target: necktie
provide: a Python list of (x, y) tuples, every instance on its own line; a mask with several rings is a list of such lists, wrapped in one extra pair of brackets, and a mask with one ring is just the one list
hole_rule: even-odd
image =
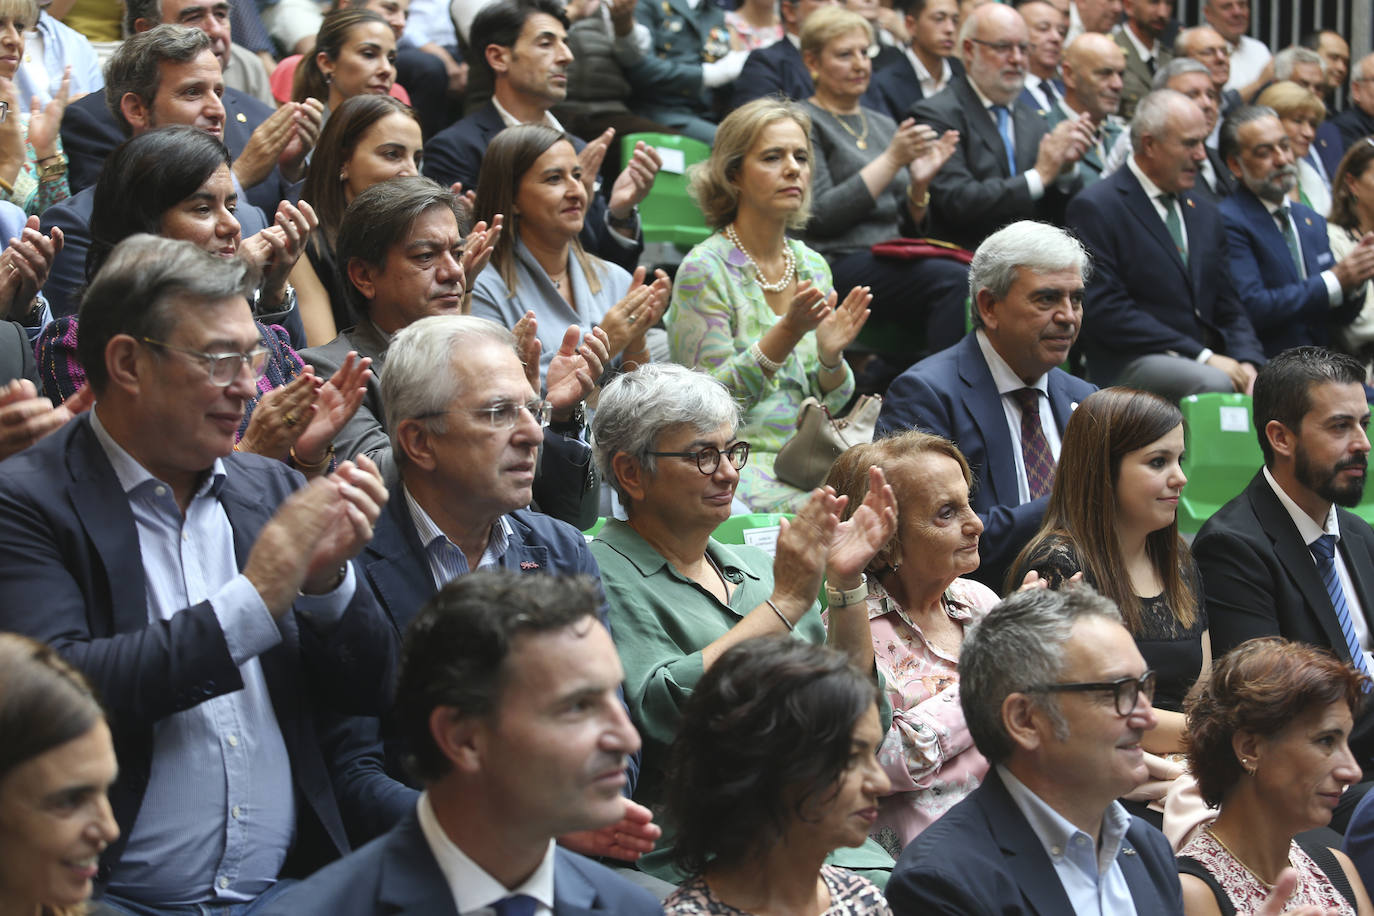
[(533, 897), (526, 895), (512, 895), (498, 901), (492, 906), (497, 916), (533, 916), (538, 902)]
[(1055, 468), (1053, 457), (1042, 429), (1039, 406), (1040, 391), (1034, 388), (1022, 388), (1010, 393), (1021, 408), (1021, 446), (1027, 481), (1031, 498), (1036, 499), (1049, 494), (1054, 480)]
[(1159, 199), (1164, 206), (1166, 211), (1165, 225), (1184, 264), (1188, 265), (1188, 254), (1183, 232), (1177, 196), (1165, 193), (1159, 195)]
[(1334, 562), (1335, 538), (1332, 534), (1324, 534), (1307, 546), (1313, 556), (1327, 592), (1330, 598), (1350, 655), (1352, 665), (1366, 675), (1370, 673), (1366, 664), (1364, 654), (1356, 635), (1342, 586)]
[(996, 117), (998, 131), (1001, 136), (1005, 150), (1010, 174), (1017, 175), (1014, 143), (1011, 132), (1011, 118), (1009, 109), (1005, 106), (995, 105), (991, 107)]
[(1301, 250), (1289, 217), (1289, 211), (1287, 207), (1282, 207), (1274, 213), (1293, 261), (1294, 266), (1300, 278), (1304, 276), (1303, 260)]
[(1155, 58), (1153, 55), (1146, 57), (1144, 62), (1151, 76), (1154, 76), (1156, 72), (1156, 62)]
[(1050, 103), (1051, 108), (1059, 99), (1060, 95), (1052, 80), (1041, 80), (1041, 86), (1043, 91)]

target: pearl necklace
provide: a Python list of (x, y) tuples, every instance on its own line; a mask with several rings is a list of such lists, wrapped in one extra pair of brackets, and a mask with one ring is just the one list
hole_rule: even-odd
[(795, 273), (795, 257), (784, 239), (783, 254), (785, 267), (782, 277), (775, 283), (768, 283), (760, 266), (742, 244), (732, 223), (725, 228), (725, 235), (740, 251), (757, 274), (757, 279), (761, 288), (769, 292), (780, 292), (786, 289), (792, 281)]

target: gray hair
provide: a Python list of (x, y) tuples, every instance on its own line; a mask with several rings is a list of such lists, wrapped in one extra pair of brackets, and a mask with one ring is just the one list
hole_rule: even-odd
[(517, 351), (514, 335), (506, 328), (490, 320), (473, 316), (443, 315), (423, 318), (398, 331), (388, 346), (386, 365), (380, 384), (383, 415), (390, 434), (393, 455), (400, 466), (405, 455), (398, 442), (397, 430), (403, 420), (424, 418), (431, 432), (442, 435), (447, 432), (446, 411), (463, 392), (457, 376), (450, 368), (455, 355), (484, 341), (509, 348), (514, 355)]
[(1276, 82), (1291, 80), (1294, 67), (1298, 64), (1314, 64), (1319, 66), (1323, 75), (1326, 76), (1326, 61), (1317, 51), (1297, 45), (1284, 48), (1273, 57), (1273, 75)]
[(1193, 102), (1185, 95), (1175, 90), (1166, 88), (1154, 90), (1142, 98), (1138, 105), (1130, 126), (1130, 137), (1133, 150), (1139, 152), (1143, 147), (1143, 141), (1146, 136), (1158, 138), (1165, 132), (1171, 114), (1182, 102), (1192, 106)]
[(993, 765), (1008, 760), (1015, 746), (1002, 718), (1003, 703), (1012, 693), (1029, 693), (1052, 720), (1057, 738), (1068, 738), (1068, 729), (1054, 693), (1032, 692), (1032, 688), (1056, 682), (1060, 678), (1065, 660), (1065, 646), (1077, 620), (1098, 616), (1121, 624), (1122, 618), (1115, 604), (1084, 583), (1057, 591), (1042, 589), (1015, 592), (997, 605), (966, 634), (959, 660), (960, 702), (969, 732), (981, 754)]
[(209, 35), (201, 30), (173, 24), (164, 24), (125, 39), (114, 52), (105, 67), (105, 101), (116, 122), (127, 137), (133, 134), (132, 126), (123, 114), (121, 102), (126, 94), (132, 93), (151, 109), (160, 84), (162, 61), (188, 63), (212, 47)]
[(245, 303), (258, 281), (257, 271), (241, 258), (217, 258), (190, 242), (146, 234), (134, 234), (116, 245), (85, 291), (79, 311), (80, 331), (76, 353), (95, 392), (102, 393), (108, 381), (104, 354), (109, 341), (117, 335), (166, 340), (187, 308), (215, 305), (233, 297), (242, 297)]
[(977, 249), (969, 269), (969, 289), (971, 301), (972, 322), (975, 328), (983, 326), (977, 305), (978, 292), (986, 289), (998, 302), (1005, 298), (1016, 281), (1019, 268), (1036, 273), (1048, 273), (1077, 268), (1086, 283), (1091, 273), (1091, 261), (1087, 250), (1077, 238), (1065, 229), (1042, 222), (1022, 220), (1004, 227), (987, 238)]
[(1275, 109), (1262, 105), (1243, 105), (1233, 110), (1222, 122), (1218, 136), (1218, 153), (1227, 164), (1232, 156), (1238, 156), (1240, 152), (1239, 131), (1244, 125), (1269, 117), (1279, 119)]
[(661, 434), (674, 427), (687, 426), (700, 433), (711, 432), (726, 424), (738, 428), (741, 409), (723, 384), (705, 373), (670, 363), (651, 363), (617, 377), (602, 390), (592, 424), (595, 457), (603, 479), (610, 482), (627, 507), (629, 499), (614, 472), (612, 462), (617, 454), (624, 453), (635, 459), (647, 473), (654, 473), (656, 463), (650, 453)]
[(1189, 73), (1200, 73), (1211, 79), (1210, 70), (1201, 62), (1187, 56), (1181, 56), (1173, 59), (1166, 65), (1155, 73), (1152, 82), (1152, 90), (1158, 90), (1168, 88), (1169, 82), (1176, 77)]

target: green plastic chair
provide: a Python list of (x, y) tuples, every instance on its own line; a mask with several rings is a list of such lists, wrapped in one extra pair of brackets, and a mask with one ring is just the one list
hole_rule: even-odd
[(1185, 423), (1185, 453), (1182, 469), (1188, 480), (1180, 498), (1178, 510), (1179, 529), (1186, 533), (1196, 533), (1204, 522), (1223, 505), (1242, 491), (1262, 465), (1262, 456), (1253, 424), (1251, 398), (1243, 394), (1210, 393), (1185, 397), (1180, 403)]
[[(1367, 481), (1361, 502), (1350, 510), (1367, 522), (1374, 526), (1374, 486), (1370, 486)], [(1371, 409), (1374, 409), (1374, 405), (1371, 405)]]
[(597, 535), (607, 522), (607, 517), (598, 517), (595, 523), (589, 528), (583, 531), (586, 541), (590, 543)]
[(792, 518), (791, 514), (781, 513), (755, 513), (732, 516), (724, 522), (713, 532), (712, 537), (723, 543), (736, 545), (748, 543), (746, 533), (753, 537), (771, 534), (775, 539), (780, 520)]
[(646, 145), (660, 149), (680, 152), (683, 160), (683, 173), (660, 169), (649, 195), (638, 205), (644, 241), (667, 243), (686, 249), (706, 239), (713, 232), (706, 224), (700, 210), (687, 192), (686, 167), (708, 159), (711, 148), (703, 142), (684, 136), (653, 133), (638, 133), (622, 136), (622, 162), (629, 162), (637, 141), (643, 141)]

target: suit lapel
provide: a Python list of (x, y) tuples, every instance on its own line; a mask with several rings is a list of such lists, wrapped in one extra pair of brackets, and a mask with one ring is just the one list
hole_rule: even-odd
[(1358, 597), (1365, 620), (1369, 621), (1374, 599), (1374, 571), (1369, 567), (1368, 556), (1362, 545), (1352, 549), (1351, 544), (1356, 542), (1346, 537), (1352, 521), (1338, 510), (1338, 524), (1343, 535), (1337, 544)]
[(1061, 916), (1072, 911), (1072, 907), (1042, 844), (1011, 797), (996, 770), (990, 771), (978, 797), (987, 817), (989, 828), (1004, 855), (1007, 866), (1030, 911), (1040, 916)]
[[(1242, 208), (1247, 219), (1254, 228), (1261, 242), (1265, 245), (1267, 257), (1275, 263), (1281, 265), (1289, 283), (1299, 283), (1301, 279), (1277, 220), (1256, 196), (1247, 189), (1238, 189), (1233, 196), (1236, 205)], [(1299, 216), (1295, 213), (1295, 222)], [(1304, 247), (1299, 243), (1300, 250)]]
[(962, 79), (952, 80), (948, 89), (958, 94), (961, 107), (966, 114), (968, 123), (975, 138), (985, 146), (998, 164), (1001, 177), (1010, 177), (1004, 144), (993, 120), (979, 98), (966, 79)]
[[(1191, 280), (1190, 274), (1152, 201), (1147, 198), (1145, 191), (1127, 164), (1118, 171), (1121, 176), (1118, 187), (1125, 196), (1126, 208), (1165, 252), (1171, 261), (1190, 281), (1190, 288), (1195, 290), (1196, 286)], [(1188, 222), (1192, 208), (1180, 200), (1180, 208), (1191, 239), (1193, 235), (1191, 226)]]
[(399, 483), (391, 489), (387, 507), (362, 558), (369, 582), (398, 634), (402, 634), (421, 606), (435, 594), (434, 579), (428, 564), (425, 551), (407, 511), (404, 493)]
[(1013, 103), (1012, 108), (1015, 137), (1015, 150), (1018, 172), (1020, 174), (1034, 167), (1038, 154), (1040, 139), (1044, 135), (1045, 121), (1038, 111), (1028, 106)]
[(1135, 821), (1123, 839), (1121, 848), (1116, 860), (1119, 864), (1136, 908), (1137, 916), (1165, 916), (1159, 887), (1147, 869), (1141, 855), (1137, 851), (1132, 835), (1139, 829), (1139, 822)]
[(1051, 369), (1047, 379), (1050, 407), (1061, 436), (1074, 409), (1078, 406), (1068, 393), (1064, 375)]
[(1014, 460), (992, 460), (991, 456), (1010, 455), (1013, 445), (1001, 399), (975, 336), (970, 334), (959, 344), (958, 369), (961, 380), (970, 389), (964, 403), (981, 434), (986, 458), (981, 473), (983, 484), (990, 489), (990, 505), (1018, 504), (1019, 499)]
[(605, 908), (597, 905), (598, 894), (595, 887), (580, 870), (576, 868), (571, 857), (560, 848), (555, 848), (554, 911), (555, 916), (590, 916), (590, 914), (603, 914), (607, 912)]
[(452, 892), (421, 831), (415, 811), (411, 810), (406, 817), (387, 837), (388, 848), (380, 865), (377, 894), (377, 914), (405, 914), (409, 916), (458, 916)]
[(505, 517), (510, 524), (511, 534), (509, 539), (508, 548), (501, 558), (502, 567), (510, 570), (527, 572), (542, 571), (547, 573), (551, 570), (548, 546), (528, 543), (528, 530), (515, 518), (509, 515)]

